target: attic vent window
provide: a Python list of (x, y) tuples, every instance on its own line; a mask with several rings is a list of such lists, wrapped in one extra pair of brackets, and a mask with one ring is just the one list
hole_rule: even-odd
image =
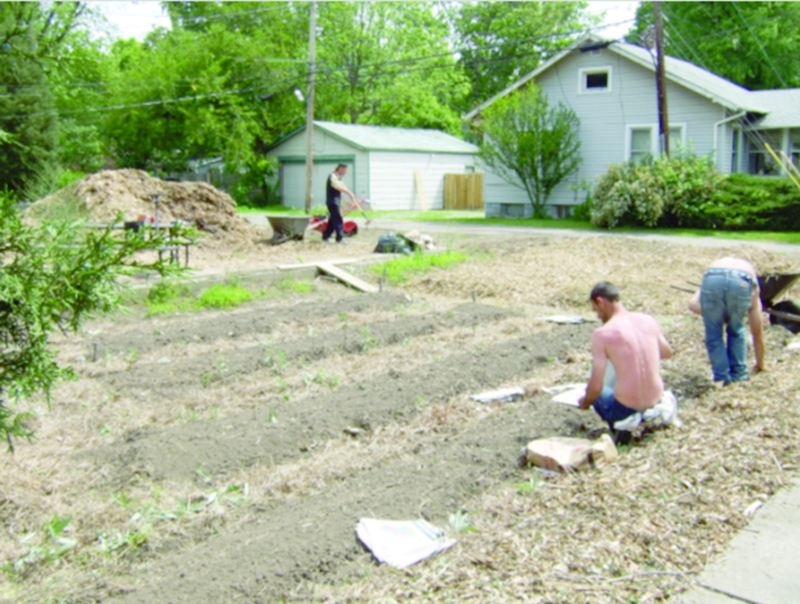
[(605, 93), (611, 91), (611, 75), (612, 71), (610, 66), (606, 67), (585, 68), (580, 70), (579, 75), (579, 94)]
[(601, 73), (587, 73), (586, 78), (586, 89), (601, 88), (607, 88), (608, 84), (608, 75), (605, 71)]

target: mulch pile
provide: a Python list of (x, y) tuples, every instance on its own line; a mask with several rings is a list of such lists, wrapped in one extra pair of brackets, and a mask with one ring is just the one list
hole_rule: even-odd
[(31, 209), (36, 213), (36, 206), (62, 203), (74, 199), (83, 204), (93, 222), (114, 222), (121, 211), (124, 221), (134, 221), (142, 215), (154, 218), (157, 210), (152, 196), (159, 194), (158, 221), (163, 225), (179, 219), (196, 227), (200, 233), (208, 235), (200, 238), (198, 246), (208, 249), (237, 249), (246, 248), (265, 240), (265, 231), (257, 229), (236, 213), (236, 202), (227, 194), (206, 183), (166, 181), (149, 176), (145, 171), (130, 169), (100, 171), (70, 185), (33, 204)]

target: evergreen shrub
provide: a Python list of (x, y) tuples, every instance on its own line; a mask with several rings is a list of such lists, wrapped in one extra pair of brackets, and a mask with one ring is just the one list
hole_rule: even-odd
[(790, 179), (771, 176), (757, 176), (745, 174), (733, 174), (726, 178), (718, 187), (705, 211), (707, 227), (728, 230), (800, 231), (800, 191)]

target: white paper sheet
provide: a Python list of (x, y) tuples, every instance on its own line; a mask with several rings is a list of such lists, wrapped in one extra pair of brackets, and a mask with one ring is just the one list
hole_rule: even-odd
[(565, 385), (541, 388), (544, 392), (557, 395), (549, 399), (553, 402), (564, 404), (571, 406), (578, 407), (578, 402), (581, 397), (585, 395), (587, 384), (570, 383)]
[(486, 403), (494, 401), (511, 401), (524, 395), (525, 392), (523, 388), (519, 387), (512, 387), (504, 389), (482, 393), (470, 396), (470, 399), (475, 400), (479, 402)]
[(405, 568), (452, 546), (456, 540), (444, 538), (444, 532), (422, 519), (410, 521), (394, 521), (363, 518), (357, 524), (356, 531), (359, 538), (362, 542), (373, 554), (377, 560), (397, 568)]
[(581, 324), (586, 322), (586, 319), (584, 317), (576, 315), (553, 315), (549, 316), (543, 317), (543, 321), (552, 322), (560, 324)]

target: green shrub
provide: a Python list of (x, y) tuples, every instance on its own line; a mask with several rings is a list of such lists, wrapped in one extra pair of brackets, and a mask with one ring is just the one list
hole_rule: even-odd
[(689, 227), (702, 228), (707, 226), (707, 211), (713, 203), (712, 198), (724, 176), (715, 170), (710, 156), (698, 157), (690, 149), (680, 149), (671, 157), (661, 156), (657, 158), (648, 157), (640, 163), (628, 162), (622, 165), (611, 165), (607, 173), (600, 177), (592, 196), (591, 220), (594, 225), (609, 228), (624, 225), (654, 227)]
[(733, 174), (723, 181), (704, 210), (709, 228), (715, 228), (727, 230), (744, 230), (795, 231), (800, 230), (800, 190), (787, 178), (741, 174)]
[(586, 200), (582, 203), (573, 207), (570, 218), (577, 221), (590, 222), (591, 218), (591, 213), (594, 206), (592, 196), (587, 194)]

